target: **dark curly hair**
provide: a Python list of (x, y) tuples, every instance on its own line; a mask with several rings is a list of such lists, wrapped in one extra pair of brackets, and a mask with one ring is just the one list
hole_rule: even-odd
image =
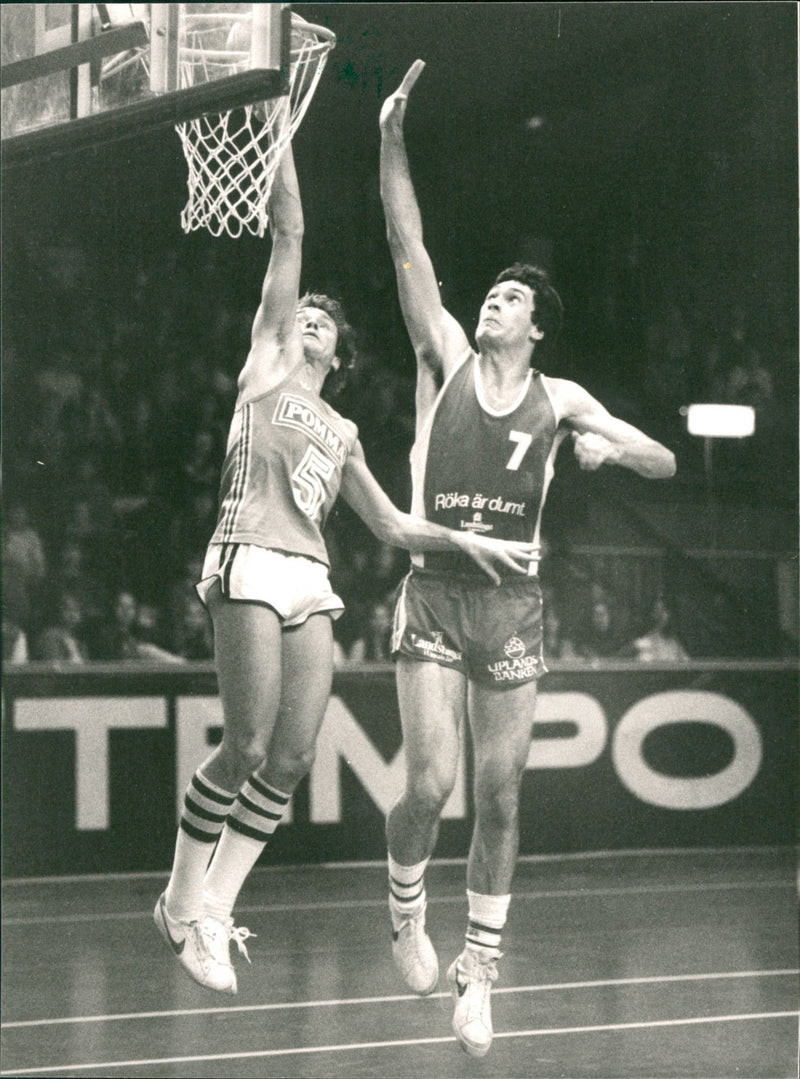
[(355, 365), (357, 356), (355, 331), (347, 320), (343, 307), (339, 300), (322, 293), (306, 292), (298, 302), (298, 311), (310, 307), (324, 311), (335, 323), (337, 331), (336, 355), (341, 363), (338, 370), (331, 369), (326, 377), (324, 388), (326, 395), (335, 396), (342, 391), (347, 381), (348, 373)]
[(547, 271), (529, 264), (515, 263), (498, 274), (494, 282), (494, 286), (507, 281), (517, 281), (528, 286), (533, 291), (534, 307), (532, 315), (532, 323), (542, 332), (543, 336), (537, 347), (540, 357), (550, 357), (563, 324), (563, 305), (559, 295), (551, 283)]

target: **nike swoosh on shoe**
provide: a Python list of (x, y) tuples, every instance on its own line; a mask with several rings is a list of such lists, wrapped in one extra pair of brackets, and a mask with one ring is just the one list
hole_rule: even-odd
[(175, 941), (172, 937), (169, 930), (166, 913), (164, 896), (162, 895), (160, 902), (160, 908), (165, 931), (168, 941), (173, 950), (176, 955), (180, 955), (184, 951), (186, 940), (185, 936), (180, 942)]

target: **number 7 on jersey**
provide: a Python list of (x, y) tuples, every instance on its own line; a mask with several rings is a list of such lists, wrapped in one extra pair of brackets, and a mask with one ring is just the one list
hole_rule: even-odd
[(512, 430), (509, 434), (509, 440), (517, 444), (516, 445), (506, 466), (507, 469), (514, 471), (518, 470), (525, 455), (532, 442), (532, 435), (529, 433), (520, 432)]

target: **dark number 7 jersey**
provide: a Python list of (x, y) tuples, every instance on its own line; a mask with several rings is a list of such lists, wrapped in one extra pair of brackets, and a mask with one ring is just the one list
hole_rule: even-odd
[[(413, 493), (412, 512), (455, 530), (469, 530), (498, 539), (538, 542), (543, 506), (554, 469), (557, 423), (554, 407), (542, 375), (532, 370), (518, 399), (504, 411), (491, 410), (482, 396), (477, 358), (470, 352), (443, 385), (430, 415), (411, 452)], [(456, 552), (443, 551), (414, 556), (414, 563), (431, 571), (472, 575), (481, 572), (472, 560)]]

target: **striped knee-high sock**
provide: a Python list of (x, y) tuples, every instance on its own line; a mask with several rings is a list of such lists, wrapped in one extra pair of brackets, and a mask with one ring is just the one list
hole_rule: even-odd
[(405, 866), (397, 863), (389, 853), (388, 858), (390, 898), (389, 899), (390, 910), (394, 929), (399, 930), (401, 923), (424, 907), (426, 900), (426, 892), (424, 884), (424, 873), (429, 860), (428, 858), (412, 866)]
[(204, 904), (207, 913), (222, 920), (230, 916), (242, 885), (286, 811), (291, 796), (270, 786), (254, 773), (241, 789), (221, 835), (218, 845), (204, 881)]
[(224, 790), (207, 779), (198, 768), (187, 787), (178, 833), (172, 871), (165, 895), (166, 906), (172, 917), (188, 921), (200, 918), (203, 912), (203, 881), (212, 853), (235, 799), (235, 793)]
[(501, 935), (506, 921), (511, 895), (490, 895), (475, 893), (468, 890), (469, 920), (466, 935), (466, 947), (470, 949), (489, 951), (495, 959), (500, 956)]

